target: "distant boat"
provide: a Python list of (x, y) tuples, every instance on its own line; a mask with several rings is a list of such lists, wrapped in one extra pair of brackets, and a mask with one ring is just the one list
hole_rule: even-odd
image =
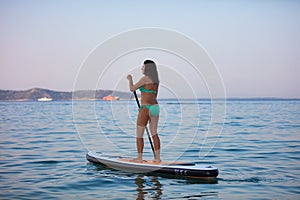
[(37, 99), (37, 100), (41, 102), (52, 101), (53, 99), (52, 98), (45, 97)]
[(103, 97), (103, 100), (106, 101), (113, 101), (121, 99), (119, 97), (115, 97), (111, 95), (110, 95)]

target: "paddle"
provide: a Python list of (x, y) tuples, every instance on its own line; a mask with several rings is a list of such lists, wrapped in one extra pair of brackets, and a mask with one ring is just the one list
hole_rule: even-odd
[[(155, 158), (155, 153), (152, 141), (150, 136), (149, 131), (147, 127), (148, 126), (145, 127), (148, 137), (151, 147), (152, 150), (154, 155), (154, 160)], [(139, 110), (140, 108), (140, 103), (137, 96), (136, 91), (133, 91), (133, 93), (135, 97)]]

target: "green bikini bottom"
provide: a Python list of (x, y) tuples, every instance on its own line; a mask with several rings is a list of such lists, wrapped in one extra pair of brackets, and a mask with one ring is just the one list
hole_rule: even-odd
[(160, 109), (158, 104), (153, 104), (155, 105), (141, 105), (140, 108), (141, 111), (144, 107), (148, 109), (150, 113), (150, 116), (155, 117), (157, 117), (159, 115)]

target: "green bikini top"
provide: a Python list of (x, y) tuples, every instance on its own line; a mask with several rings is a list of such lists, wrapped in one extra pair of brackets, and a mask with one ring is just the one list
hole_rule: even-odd
[(142, 92), (145, 92), (155, 94), (158, 92), (154, 90), (148, 90), (143, 87), (145, 86), (141, 86), (140, 88), (139, 86), (139, 90)]

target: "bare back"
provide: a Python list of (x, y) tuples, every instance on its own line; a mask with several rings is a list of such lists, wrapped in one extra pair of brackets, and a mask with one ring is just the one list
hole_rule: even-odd
[(159, 85), (155, 83), (148, 83), (144, 85), (144, 88), (147, 90), (151, 90), (156, 91), (156, 94), (146, 92), (142, 92), (141, 95), (141, 101), (142, 105), (149, 105), (158, 104), (157, 100), (157, 96), (158, 90)]

